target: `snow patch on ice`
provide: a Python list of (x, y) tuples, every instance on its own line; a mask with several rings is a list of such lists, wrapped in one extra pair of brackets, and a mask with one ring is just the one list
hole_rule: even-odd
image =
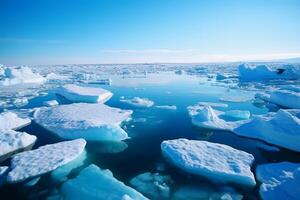
[(9, 112), (0, 113), (0, 130), (19, 129), (25, 126), (26, 126), (31, 123), (31, 120), (27, 118), (21, 118), (16, 114), (12, 112), (8, 111)]

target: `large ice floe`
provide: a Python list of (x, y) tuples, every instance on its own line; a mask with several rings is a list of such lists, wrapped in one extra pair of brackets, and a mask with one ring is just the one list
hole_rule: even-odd
[(30, 178), (35, 178), (44, 174), (52, 171), (70, 162), (78, 157), (84, 150), (86, 143), (85, 139), (78, 139), (76, 140), (68, 141), (42, 146), (37, 149), (20, 153), (14, 156), (11, 161), (11, 171), (8, 173), (7, 180), (10, 183), (14, 183), (23, 181)]
[(92, 164), (81, 171), (79, 175), (73, 179), (69, 180), (62, 185), (61, 190), (66, 200), (73, 200), (92, 199), (103, 200), (144, 200), (148, 199), (132, 188), (127, 186), (122, 182), (113, 177), (113, 174), (108, 170), (103, 170), (96, 166)]
[[(208, 129), (221, 130), (226, 130), (231, 131), (241, 123), (240, 121), (228, 122), (220, 118), (219, 115), (223, 114), (224, 113), (216, 110), (215, 110), (210, 106), (202, 106), (198, 104), (197, 104), (193, 106), (189, 106), (188, 109), (189, 114), (192, 119), (192, 124), (199, 127)], [(229, 113), (231, 116), (240, 115), (240, 113)]]
[(13, 154), (23, 150), (31, 149), (37, 139), (35, 135), (31, 135), (25, 132), (20, 132), (12, 130), (0, 130), (0, 161), (4, 160), (9, 157)]
[(25, 126), (26, 126), (31, 123), (31, 120), (27, 118), (20, 118), (16, 113), (12, 112), (2, 112), (4, 113), (0, 113), (0, 130), (19, 129)]
[(74, 103), (67, 105), (61, 105), (53, 107), (44, 107), (36, 110), (34, 114), (34, 119), (36, 123), (37, 123), (46, 129), (56, 134), (60, 137), (66, 139), (70, 139), (83, 138), (89, 141), (120, 141), (128, 138), (127, 133), (119, 126), (122, 122), (130, 118), (132, 111), (130, 110), (122, 110), (118, 108), (109, 107), (109, 106), (102, 104)]
[(189, 173), (209, 178), (213, 181), (225, 182), (229, 182), (246, 185), (253, 186), (256, 184), (255, 180), (250, 168), (255, 158), (250, 154), (240, 150), (238, 150), (226, 145), (204, 141), (200, 141), (183, 139), (176, 139), (174, 140), (169, 140), (162, 142), (161, 147), (163, 155), (172, 163), (176, 166)]
[(164, 199), (170, 199), (170, 186), (172, 183), (171, 177), (167, 175), (162, 175), (158, 173), (153, 173), (147, 172), (137, 176), (130, 180), (130, 185), (138, 191), (142, 193), (151, 199), (161, 200)]
[(256, 176), (258, 181), (262, 182), (260, 188), (259, 193), (262, 199), (267, 200), (281, 199), (281, 200), (285, 199), (292, 200), (298, 200), (300, 196), (300, 164), (298, 163), (280, 162), (282, 163), (277, 163), (265, 164), (258, 166), (256, 170)]
[(121, 99), (120, 101), (128, 104), (135, 107), (146, 108), (150, 107), (154, 105), (154, 102), (146, 98), (135, 97), (131, 99)]
[(103, 103), (109, 100), (113, 95), (110, 91), (97, 87), (82, 86), (71, 84), (67, 84), (56, 90), (56, 93), (60, 95), (73, 102), (77, 102), (96, 103)]
[(3, 78), (4, 79), (0, 80), (0, 85), (8, 86), (9, 85), (23, 84), (30, 83), (37, 84), (42, 83), (46, 81), (46, 78), (37, 73), (32, 72), (32, 70), (28, 67), (10, 68), (9, 69), (8, 67), (4, 69)]
[(292, 66), (285, 66), (282, 68), (272, 69), (269, 67), (265, 65), (250, 66), (246, 64), (243, 64), (238, 67), (239, 73), (239, 79), (243, 81), (260, 81), (276, 79), (299, 79), (300, 77), (300, 70), (295, 68)]
[(297, 92), (285, 90), (279, 90), (272, 92), (269, 99), (270, 102), (284, 107), (289, 108), (300, 109), (300, 92)]
[(300, 112), (300, 110), (296, 110), (295, 112), (291, 112), (287, 110), (281, 110), (276, 113), (270, 113), (266, 115), (262, 116), (258, 116), (252, 120), (234, 129), (233, 132), (237, 134), (237, 135), (249, 137), (259, 139), (271, 144), (286, 148), (292, 150), (300, 152), (300, 120), (297, 116)]

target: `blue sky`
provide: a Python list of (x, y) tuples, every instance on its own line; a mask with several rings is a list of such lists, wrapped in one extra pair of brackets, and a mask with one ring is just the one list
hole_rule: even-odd
[(203, 62), (226, 61), (300, 57), (300, 0), (294, 0), (146, 0), (25, 0), (0, 0), (0, 63), (9, 65), (20, 64), (57, 64), (80, 63), (129, 63), (152, 62)]

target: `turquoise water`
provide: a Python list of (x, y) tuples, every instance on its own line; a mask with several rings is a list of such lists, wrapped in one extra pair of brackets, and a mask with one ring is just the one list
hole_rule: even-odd
[[(110, 169), (116, 178), (128, 184), (130, 179), (144, 172), (158, 172), (158, 166), (164, 166), (163, 174), (171, 175), (174, 182), (171, 186), (171, 191), (174, 191), (181, 186), (192, 184), (196, 184), (200, 187), (210, 187), (216, 190), (224, 185), (199, 177), (191, 176), (172, 166), (161, 155), (160, 145), (163, 140), (183, 138), (209, 141), (229, 145), (237, 149), (245, 151), (254, 155), (255, 161), (252, 172), (258, 164), (271, 162), (288, 161), (300, 162), (300, 158), (298, 154), (282, 149), (278, 152), (274, 152), (262, 149), (257, 146), (261, 141), (236, 136), (232, 133), (224, 131), (215, 131), (200, 129), (193, 126), (187, 112), (187, 107), (195, 104), (200, 101), (228, 103), (228, 108), (220, 108), (220, 110), (230, 110), (234, 109), (245, 110), (249, 110), (252, 115), (268, 113), (268, 109), (264, 107), (257, 107), (250, 102), (221, 102), (218, 98), (229, 96), (245, 96), (251, 98), (256, 94), (251, 91), (243, 91), (228, 88), (224, 85), (209, 81), (205, 78), (185, 75), (175, 75), (171, 72), (142, 77), (123, 78), (120, 76), (111, 76), (114, 81), (112, 85), (100, 86), (113, 92), (114, 96), (106, 104), (110, 106), (125, 109), (132, 109), (134, 112), (130, 121), (124, 123), (122, 126), (131, 138), (123, 142), (116, 143), (96, 143), (87, 145), (87, 149), (88, 157), (83, 166), (73, 172), (69, 177), (74, 177), (83, 167), (93, 163), (104, 169)], [(56, 183), (50, 180), (49, 175), (44, 175), (38, 184), (32, 187), (26, 187), (20, 184), (14, 185), (7, 185), (0, 190), (0, 195), (1, 199), (45, 199), (54, 191), (59, 190), (60, 183)], [(155, 102), (155, 105), (176, 105), (178, 110), (171, 110), (152, 107), (143, 109), (141, 108), (135, 108), (119, 101), (122, 96), (126, 98), (139, 97), (148, 98)], [(36, 135), (38, 140), (34, 147), (35, 148), (42, 145), (61, 141), (51, 133), (43, 129), (33, 122), (32, 124), (20, 130)], [(33, 108), (43, 106), (43, 101), (55, 99), (62, 104), (72, 103), (64, 99), (55, 95), (53, 91), (49, 91), (48, 95), (34, 98), (30, 100), (28, 105), (22, 108)], [(247, 188), (237, 185), (227, 184), (239, 192), (244, 195), (245, 199), (258, 199), (258, 187), (252, 188)], [(5, 162), (8, 164), (9, 160)]]

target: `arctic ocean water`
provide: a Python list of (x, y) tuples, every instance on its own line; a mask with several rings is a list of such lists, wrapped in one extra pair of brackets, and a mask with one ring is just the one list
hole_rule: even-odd
[[(232, 133), (224, 131), (215, 131), (200, 129), (193, 126), (187, 111), (187, 106), (193, 105), (200, 101), (225, 103), (229, 105), (228, 108), (220, 108), (220, 110), (232, 110), (234, 109), (250, 111), (252, 115), (259, 114), (263, 114), (268, 112), (268, 108), (255, 106), (250, 100), (245, 102), (223, 102), (218, 99), (225, 97), (245, 97), (251, 99), (255, 93), (250, 91), (245, 92), (238, 89), (230, 89), (221, 84), (213, 81), (207, 81), (207, 78), (185, 75), (177, 75), (173, 73), (162, 73), (145, 76), (140, 75), (136, 77), (125, 78), (121, 76), (111, 76), (113, 80), (113, 85), (101, 85), (93, 84), (93, 86), (105, 88), (112, 92), (114, 95), (106, 104), (113, 107), (133, 110), (132, 119), (122, 125), (131, 138), (122, 142), (88, 144), (87, 149), (88, 157), (81, 169), (93, 163), (104, 169), (110, 169), (116, 178), (122, 181), (126, 184), (134, 177), (145, 172), (159, 172), (162, 174), (170, 175), (173, 180), (171, 187), (171, 193), (181, 186), (195, 184), (201, 188), (210, 188), (215, 191), (224, 186), (229, 186), (234, 188), (243, 195), (245, 199), (259, 199), (258, 190), (258, 185), (254, 188), (248, 188), (237, 185), (216, 183), (206, 179), (185, 173), (169, 164), (161, 155), (160, 143), (164, 140), (182, 138), (204, 140), (228, 145), (234, 148), (245, 151), (254, 155), (255, 161), (252, 167), (254, 169), (258, 164), (283, 161), (300, 162), (299, 154), (283, 149), (278, 152), (261, 148), (263, 142), (238, 136)], [(31, 187), (20, 184), (12, 185), (6, 185), (0, 189), (0, 195), (1, 199), (45, 199), (49, 196), (54, 194), (58, 190), (60, 185), (54, 182), (46, 174), (37, 185)], [(37, 136), (38, 140), (34, 147), (35, 148), (42, 145), (56, 142), (61, 140), (50, 133), (33, 122), (32, 124), (20, 130)], [(61, 104), (69, 104), (67, 100), (55, 95), (52, 90), (45, 96), (39, 96), (30, 100), (28, 104), (21, 108), (33, 108), (43, 106), (43, 102), (55, 99)], [(156, 104), (149, 108), (136, 108), (119, 101), (122, 96), (126, 98), (140, 97), (151, 99)], [(166, 109), (155, 107), (165, 105), (177, 105), (177, 110)], [(79, 169), (71, 173), (70, 178), (76, 176)], [(8, 165), (9, 160), (5, 161)]]

